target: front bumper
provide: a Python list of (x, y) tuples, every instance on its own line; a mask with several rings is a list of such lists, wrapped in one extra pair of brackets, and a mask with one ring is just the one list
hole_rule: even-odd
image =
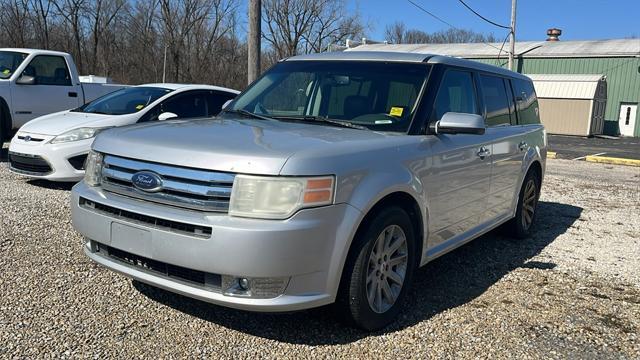
[[(84, 252), (93, 260), (113, 270), (143, 282), (174, 292), (216, 304), (245, 310), (275, 312), (300, 310), (325, 305), (335, 300), (345, 258), (358, 221), (362, 216), (356, 208), (345, 204), (302, 210), (288, 220), (265, 220), (230, 217), (226, 214), (199, 212), (150, 203), (110, 193), (98, 188), (92, 188), (81, 182), (74, 187), (71, 198), (72, 215), (74, 227), (89, 240)], [(210, 274), (255, 278), (287, 277), (289, 281), (282, 294), (274, 298), (266, 299), (227, 296), (220, 291), (180, 280), (114, 259), (95, 250), (95, 243), (143, 257), (152, 261)], [(210, 229), (211, 233), (187, 234), (169, 227), (161, 227), (99, 211), (81, 205), (81, 199), (122, 210), (129, 214), (141, 214), (146, 219), (161, 219)], [(122, 232), (123, 227), (131, 230), (130, 236)]]
[[(51, 170), (45, 173), (30, 172), (10, 167), (10, 170), (16, 173), (33, 178), (44, 179), (54, 181), (78, 181), (82, 179), (84, 175), (84, 170), (79, 170), (73, 167), (69, 159), (88, 153), (94, 139), (89, 139), (73, 142), (54, 144), (49, 143), (53, 136), (22, 133), (20, 131), (12, 140), (9, 147), (9, 152), (29, 156), (35, 156), (43, 159), (50, 166)], [(45, 139), (39, 142), (33, 141), (26, 142), (17, 138), (23, 135), (29, 135), (33, 137)]]

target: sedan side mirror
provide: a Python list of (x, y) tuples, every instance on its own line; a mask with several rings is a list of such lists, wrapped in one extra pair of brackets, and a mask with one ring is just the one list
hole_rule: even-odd
[(178, 116), (177, 114), (170, 112), (163, 112), (165, 113), (161, 113), (158, 117), (158, 120), (163, 121), (161, 120), (166, 120), (174, 118), (177, 118)]
[(475, 114), (448, 112), (443, 115), (441, 119), (431, 125), (431, 130), (436, 134), (472, 134), (481, 135), (485, 133), (485, 126), (483, 117), (479, 115)]
[(23, 85), (35, 85), (36, 81), (35, 77), (33, 76), (26, 75), (22, 75), (16, 80), (16, 84)]

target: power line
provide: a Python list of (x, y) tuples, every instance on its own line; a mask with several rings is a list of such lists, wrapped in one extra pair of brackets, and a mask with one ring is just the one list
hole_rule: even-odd
[(447, 25), (452, 28), (457, 29), (455, 26), (446, 21), (427, 10), (420, 5), (411, 0), (406, 0), (410, 3), (422, 11), (426, 13), (435, 19)]
[[(461, 30), (461, 29), (444, 20), (436, 15), (427, 10), (418, 4), (411, 0), (406, 0), (410, 3), (417, 8), (422, 11), (439, 21), (453, 29), (457, 30)], [(498, 47), (486, 42), (481, 42), (486, 45), (502, 52), (502, 49)]]
[(511, 30), (512, 30), (511, 27), (502, 25), (495, 22), (481, 15), (462, 0), (458, 0), (460, 3), (477, 16), (481, 18), (483, 20), (495, 26), (506, 29)]

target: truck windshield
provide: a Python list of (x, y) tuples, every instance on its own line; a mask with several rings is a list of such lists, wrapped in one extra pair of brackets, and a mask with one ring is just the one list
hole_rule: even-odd
[(131, 87), (122, 89), (105, 95), (78, 108), (72, 111), (80, 112), (113, 115), (122, 115), (135, 113), (142, 110), (159, 98), (172, 91), (165, 88), (139, 86), (141, 87)]
[(310, 61), (287, 61), (277, 64), (234, 101), (226, 112), (245, 112), (277, 119), (297, 121), (330, 120), (317, 122), (321, 124), (333, 124), (337, 121), (356, 127), (380, 131), (407, 132), (422, 88), (431, 66), (421, 63), (405, 63), (362, 61)]
[(11, 76), (24, 60), (27, 56), (27, 54), (17, 52), (5, 51), (0, 51), (0, 79), (7, 79)]

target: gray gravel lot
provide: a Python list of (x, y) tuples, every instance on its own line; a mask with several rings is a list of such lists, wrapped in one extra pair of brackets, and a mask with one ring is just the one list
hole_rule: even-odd
[(433, 262), (419, 271), (401, 319), (385, 332), (369, 334), (345, 327), (326, 309), (279, 315), (255, 314), (210, 305), (141, 284), (94, 265), (82, 254), (80, 237), (72, 230), (68, 205), (70, 186), (27, 180), (8, 172), (4, 158), (0, 163), (0, 358), (64, 357), (132, 357), (299, 358), (390, 358), (443, 358), (640, 358), (640, 168), (555, 160), (549, 160), (534, 237), (520, 242), (493, 232)]

